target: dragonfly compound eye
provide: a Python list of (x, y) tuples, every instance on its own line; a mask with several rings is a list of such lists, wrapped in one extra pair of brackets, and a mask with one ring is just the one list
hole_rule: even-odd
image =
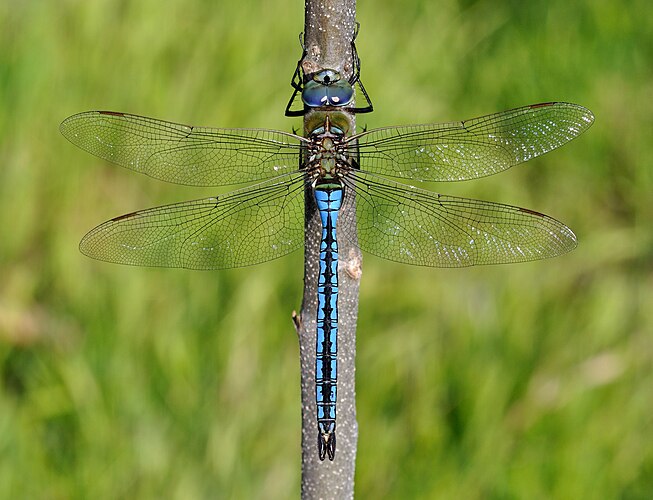
[(306, 83), (302, 92), (302, 101), (309, 107), (335, 106), (340, 107), (349, 105), (353, 101), (354, 95), (354, 90), (350, 83), (345, 80), (339, 78), (338, 73), (331, 70), (325, 70), (315, 75), (312, 80)]

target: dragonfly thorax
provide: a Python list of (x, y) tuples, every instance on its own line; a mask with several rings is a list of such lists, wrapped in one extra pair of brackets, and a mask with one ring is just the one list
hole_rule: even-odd
[(308, 160), (306, 166), (307, 169), (314, 179), (323, 178), (329, 179), (337, 177), (349, 168), (349, 165), (345, 140), (345, 134), (342, 129), (332, 124), (328, 116), (327, 116), (323, 124), (312, 131), (309, 136), (310, 142), (308, 148)]

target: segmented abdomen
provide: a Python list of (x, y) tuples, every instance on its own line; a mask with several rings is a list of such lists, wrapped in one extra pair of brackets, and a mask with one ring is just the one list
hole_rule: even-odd
[(319, 455), (322, 461), (327, 454), (332, 461), (335, 451), (337, 361), (337, 346), (338, 312), (337, 308), (338, 282), (337, 270), (338, 262), (338, 251), (336, 233), (336, 224), (339, 210), (341, 206), (343, 190), (341, 186), (329, 184), (315, 186), (315, 196), (322, 223), (322, 236), (320, 250), (320, 269), (318, 285), (316, 368), (315, 372)]

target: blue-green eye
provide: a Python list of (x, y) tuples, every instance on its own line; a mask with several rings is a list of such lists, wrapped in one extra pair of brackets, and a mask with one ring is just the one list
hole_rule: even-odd
[(352, 102), (354, 95), (354, 91), (349, 82), (343, 79), (337, 71), (326, 69), (314, 74), (311, 80), (306, 83), (302, 92), (302, 99), (305, 104), (310, 107), (335, 106), (346, 106)]

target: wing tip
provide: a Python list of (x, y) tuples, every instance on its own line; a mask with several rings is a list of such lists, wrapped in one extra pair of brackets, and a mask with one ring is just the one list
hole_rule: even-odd
[(578, 246), (578, 240), (576, 234), (565, 224), (552, 217), (537, 211), (521, 207), (517, 207), (518, 211), (529, 215), (543, 219), (551, 225), (548, 230), (549, 234), (554, 230), (559, 243), (560, 252), (550, 256), (552, 257), (564, 254), (573, 250)]
[(578, 247), (578, 239), (576, 234), (569, 227), (565, 226), (565, 231), (567, 234), (568, 238), (567, 243), (568, 241), (568, 244), (564, 253), (566, 253), (572, 251)]
[(577, 112), (584, 123), (583, 131), (590, 127), (595, 122), (595, 116), (591, 110), (579, 104), (562, 101), (550, 101), (552, 102), (547, 102), (532, 104), (526, 107), (529, 110), (533, 110), (550, 107), (555, 107), (572, 109)]
[(60, 122), (59, 129), (60, 133), (71, 142), (76, 145), (79, 144), (73, 139), (77, 136), (74, 131), (73, 126), (77, 121), (81, 119), (95, 114), (96, 115), (110, 112), (96, 111), (86, 111), (84, 112), (76, 113), (67, 117)]

